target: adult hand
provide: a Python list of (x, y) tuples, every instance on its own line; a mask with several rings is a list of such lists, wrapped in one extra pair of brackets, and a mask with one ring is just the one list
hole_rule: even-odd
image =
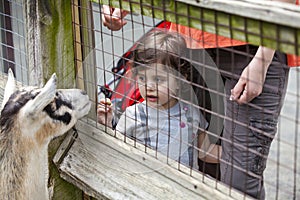
[(106, 98), (107, 99), (101, 99), (99, 105), (98, 103), (97, 112), (97, 119), (99, 123), (106, 125), (110, 127), (112, 127), (112, 118), (113, 120), (112, 105), (110, 99)]
[(231, 95), (230, 100), (236, 101), (239, 104), (243, 104), (249, 102), (256, 97), (261, 94), (263, 86), (265, 79), (265, 73), (261, 71), (262, 70), (257, 68), (263, 68), (260, 66), (247, 66), (243, 71), (240, 77), (240, 78), (235, 86), (231, 91)]
[(130, 12), (116, 8), (112, 8), (106, 5), (103, 5), (102, 8), (102, 21), (104, 26), (113, 31), (117, 31), (121, 29), (123, 26), (127, 24), (127, 21), (123, 18)]
[(247, 103), (254, 99), (256, 97), (261, 94), (266, 76), (267, 71), (270, 64), (274, 55), (275, 51), (261, 46), (258, 50), (251, 62), (249, 64), (243, 71), (237, 83), (233, 89), (232, 88), (231, 93), (230, 100), (236, 101), (238, 104), (242, 104)]

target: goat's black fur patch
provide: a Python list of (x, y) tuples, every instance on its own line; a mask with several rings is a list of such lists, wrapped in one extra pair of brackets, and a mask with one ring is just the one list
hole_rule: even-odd
[[(71, 109), (73, 108), (71, 103), (67, 102), (68, 101), (64, 101), (59, 97), (54, 100), (56, 101), (54, 101), (45, 107), (44, 110), (52, 119), (56, 120), (61, 121), (66, 124), (66, 125), (70, 123), (71, 119), (72, 118), (70, 114), (66, 112), (62, 115), (57, 115), (55, 112), (60, 109), (61, 106), (65, 106)], [(56, 93), (57, 96), (60, 96), (58, 95), (60, 94)]]
[(63, 100), (62, 99), (62, 98), (59, 92), (56, 92), (56, 98), (57, 96), (56, 101), (56, 106), (57, 110), (63, 105), (68, 107), (69, 109), (73, 109), (73, 107), (71, 103), (67, 101)]
[(20, 91), (16, 91), (18, 92), (13, 93), (6, 104), (5, 105), (1, 112), (0, 123), (1, 128), (1, 132), (6, 131), (10, 131), (10, 129), (11, 129), (15, 119), (14, 117), (25, 104), (30, 100), (35, 98), (38, 94), (39, 93), (35, 93)]

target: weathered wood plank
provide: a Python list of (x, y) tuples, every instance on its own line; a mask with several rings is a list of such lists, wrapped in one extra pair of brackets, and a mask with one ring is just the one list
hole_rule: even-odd
[[(37, 25), (36, 29), (41, 32), (39, 36), (32, 39), (34, 40), (38, 40), (41, 46), (36, 46), (38, 54), (36, 58), (40, 59), (40, 63), (30, 66), (34, 68), (42, 67), (42, 77), (43, 81), (37, 83), (38, 86), (41, 83), (46, 82), (51, 76), (55, 71), (58, 75), (58, 88), (73, 88), (75, 85), (75, 78), (74, 55), (73, 38), (72, 36), (73, 32), (72, 25), (71, 4), (71, 0), (60, 1), (49, 0), (45, 1), (37, 1), (37, 9), (35, 10), (36, 14), (41, 17), (35, 17), (31, 16), (31, 18), (37, 18)], [(36, 77), (32, 76), (29, 78), (35, 79)]]
[(300, 19), (300, 10), (297, 6), (285, 3), (280, 2), (276, 2), (268, 0), (225, 0), (227, 1), (221, 0), (204, 0), (197, 2), (194, 0), (178, 0), (176, 1), (196, 6), (214, 10), (219, 11), (230, 14), (263, 21), (283, 25), (287, 25), (287, 21), (290, 27), (300, 28), (300, 25), (296, 19)]
[(257, 45), (262, 45), (288, 53), (300, 55), (300, 7), (278, 2), (254, 0), (244, 0), (240, 1), (232, 0), (225, 1), (219, 0), (202, 0), (198, 1), (186, 0), (176, 0), (168, 1), (161, 5), (161, 1), (154, 0), (134, 0), (130, 1), (108, 0), (99, 0), (103, 4), (110, 5), (114, 7), (122, 8), (129, 11), (160, 19), (169, 21), (199, 29), (216, 34), (248, 42)]
[[(158, 154), (149, 148), (145, 154), (145, 147), (127, 138), (124, 143), (124, 135), (112, 131), (101, 125), (97, 127), (90, 125), (93, 121), (89, 120), (88, 123), (84, 120), (77, 122), (78, 137), (66, 155), (63, 159), (55, 159), (62, 177), (80, 188), (86, 193), (96, 198), (119, 199), (212, 199), (232, 199), (229, 195), (229, 189), (223, 185), (197, 172), (193, 171), (181, 165), (178, 172), (178, 163), (169, 160), (166, 165), (166, 157)], [(231, 195), (238, 199), (244, 198), (238, 192), (231, 190)], [(56, 160), (62, 160), (59, 164)], [(105, 130), (110, 134), (104, 133)]]
[[(95, 51), (94, 47), (95, 43), (94, 38), (94, 32), (89, 30), (94, 30), (93, 24), (94, 22), (92, 17), (91, 6), (91, 0), (84, 0), (80, 1), (76, 0), (73, 3), (73, 7), (72, 11), (73, 19), (74, 45), (76, 53), (75, 52), (76, 69), (77, 75), (76, 77), (77, 87), (81, 89), (86, 91), (92, 101), (92, 107), (96, 107), (95, 101), (97, 98), (97, 85), (95, 57)], [(93, 108), (89, 113), (89, 117), (96, 118), (96, 113)]]

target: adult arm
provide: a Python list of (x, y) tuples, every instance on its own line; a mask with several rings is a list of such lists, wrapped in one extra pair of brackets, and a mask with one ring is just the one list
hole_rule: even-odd
[(237, 103), (242, 104), (249, 102), (256, 97), (261, 94), (267, 71), (272, 61), (275, 52), (276, 51), (262, 46), (260, 46), (257, 51), (255, 55), (248, 65), (243, 71), (237, 83), (233, 89), (231, 90), (231, 94), (230, 99), (237, 102)]
[[(255, 55), (248, 65), (243, 71), (241, 75), (239, 80), (235, 86), (231, 91), (230, 99), (237, 102), (239, 104), (243, 104), (249, 102), (256, 97), (261, 94), (266, 76), (267, 71), (272, 61), (275, 51), (266, 47), (260, 46), (257, 51)], [(294, 0), (274, 0), (274, 1), (290, 3), (294, 4), (297, 2)]]

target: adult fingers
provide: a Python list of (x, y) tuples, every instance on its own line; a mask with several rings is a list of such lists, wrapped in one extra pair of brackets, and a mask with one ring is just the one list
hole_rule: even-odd
[(117, 31), (121, 29), (121, 28), (128, 23), (126, 22), (128, 21), (124, 20), (118, 18), (112, 17), (108, 20), (110, 21), (103, 21), (103, 25), (109, 29), (113, 31)]
[(109, 29), (112, 29), (113, 27), (113, 13), (115, 10), (115, 9), (105, 5), (103, 5), (102, 10), (102, 21), (103, 25)]
[(103, 23), (105, 23), (109, 22), (112, 15), (113, 10), (109, 6), (103, 5), (102, 8), (102, 17)]
[(246, 91), (246, 87), (241, 93), (241, 94), (235, 101), (239, 104), (244, 104), (249, 102), (249, 95), (247, 89)]
[(121, 29), (123, 26), (127, 24), (127, 21), (123, 18), (130, 12), (115, 8), (109, 8), (108, 6), (104, 6), (106, 7), (103, 7), (102, 20), (103, 25), (107, 27), (109, 29), (113, 31), (117, 31)]
[(262, 86), (258, 85), (260, 84), (252, 83), (251, 81), (244, 79), (243, 81), (242, 77), (231, 91), (230, 101), (231, 100), (235, 101), (239, 104), (244, 104), (249, 102), (259, 95), (260, 94), (262, 90)]
[(122, 10), (121, 14), (122, 18), (123, 18), (127, 16), (128, 13), (129, 15), (129, 11), (123, 10)]
[(231, 89), (231, 94), (229, 98), (231, 99), (229, 100), (236, 101), (240, 98), (243, 93), (244, 89), (245, 91), (246, 84), (245, 80), (242, 78), (240, 78), (236, 85), (235, 85), (233, 89)]

